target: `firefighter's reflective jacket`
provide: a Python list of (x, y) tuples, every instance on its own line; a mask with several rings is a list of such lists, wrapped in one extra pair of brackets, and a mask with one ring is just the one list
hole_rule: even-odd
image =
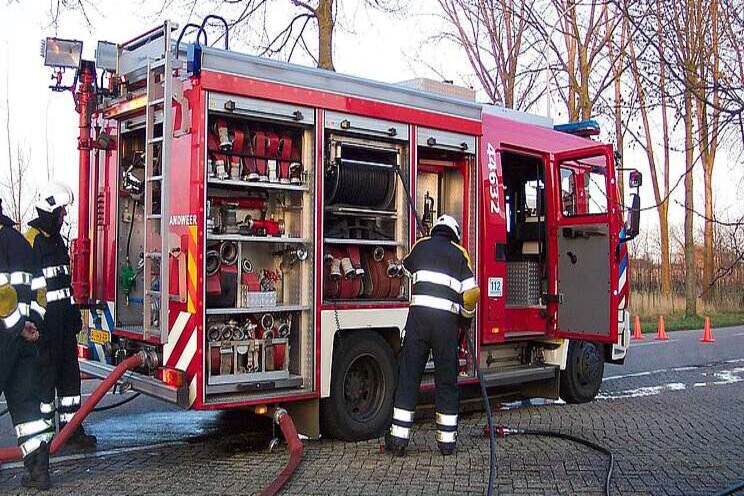
[(448, 311), (466, 318), (472, 318), (480, 293), (474, 277), (470, 259), (466, 250), (447, 236), (435, 235), (419, 240), (409, 254), (403, 260), (403, 264), (410, 277), (413, 287), (410, 305), (414, 307), (425, 307)]
[(35, 220), (29, 223), (31, 227), (26, 233), (26, 237), (33, 250), (34, 256), (40, 266), (41, 274), (46, 282), (47, 326), (60, 326), (73, 333), (79, 332), (81, 324), (80, 310), (73, 306), (70, 271), (70, 260), (67, 248), (60, 233), (49, 235), (35, 225)]
[(29, 245), (22, 235), (14, 228), (12, 222), (6, 217), (0, 215), (0, 332), (18, 335), (24, 327), (26, 321), (30, 320), (40, 327), (45, 315), (45, 308), (46, 304), (44, 296), (45, 282), (36, 264)]

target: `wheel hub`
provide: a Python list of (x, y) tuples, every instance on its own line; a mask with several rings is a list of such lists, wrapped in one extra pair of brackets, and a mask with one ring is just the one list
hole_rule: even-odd
[(381, 403), (380, 399), (384, 393), (384, 380), (380, 366), (372, 356), (364, 355), (356, 358), (348, 368), (344, 381), (344, 396), (348, 412), (351, 417), (360, 422), (364, 422), (375, 416), (380, 407)]

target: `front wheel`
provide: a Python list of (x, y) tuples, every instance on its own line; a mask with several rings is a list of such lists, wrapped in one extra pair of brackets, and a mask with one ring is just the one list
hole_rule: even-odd
[(560, 373), (560, 397), (568, 403), (584, 403), (593, 400), (599, 391), (602, 381), (604, 369), (604, 358), (603, 345), (589, 342), (572, 340), (569, 344), (566, 369)]
[(339, 341), (333, 355), (330, 397), (321, 402), (321, 421), (325, 435), (337, 439), (347, 441), (356, 441), (379, 437), (390, 424), (395, 384), (395, 360), (391, 347), (380, 335), (366, 331), (352, 331)]

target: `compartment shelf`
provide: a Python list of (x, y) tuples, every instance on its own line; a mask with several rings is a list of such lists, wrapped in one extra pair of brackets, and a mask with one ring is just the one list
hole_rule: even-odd
[(378, 240), (356, 239), (334, 238), (324, 238), (324, 242), (330, 244), (356, 245), (373, 246), (398, 246), (401, 244), (392, 240)]
[(268, 313), (285, 312), (302, 311), (311, 309), (309, 305), (278, 305), (271, 307), (236, 307), (214, 308), (210, 308), (206, 309), (206, 315), (220, 315), (243, 314), (251, 314)]
[(298, 185), (277, 183), (265, 182), (253, 182), (238, 180), (232, 180), (228, 179), (222, 180), (214, 178), (208, 178), (208, 185), (219, 188), (232, 189), (269, 189), (289, 191), (305, 192), (310, 189), (305, 185)]
[(309, 243), (309, 240), (304, 238), (289, 237), (254, 236), (235, 234), (207, 234), (207, 241), (224, 241), (247, 242), (283, 243), (288, 244), (305, 244)]

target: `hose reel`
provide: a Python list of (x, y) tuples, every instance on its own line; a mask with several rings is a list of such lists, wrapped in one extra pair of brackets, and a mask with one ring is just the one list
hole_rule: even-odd
[(394, 196), (396, 184), (395, 169), (398, 163), (398, 153), (397, 149), (343, 142), (332, 142), (331, 146), (336, 149), (330, 155), (335, 157), (327, 166), (325, 171), (326, 191), (326, 201), (327, 205), (336, 204), (343, 204), (371, 208), (388, 208)]

